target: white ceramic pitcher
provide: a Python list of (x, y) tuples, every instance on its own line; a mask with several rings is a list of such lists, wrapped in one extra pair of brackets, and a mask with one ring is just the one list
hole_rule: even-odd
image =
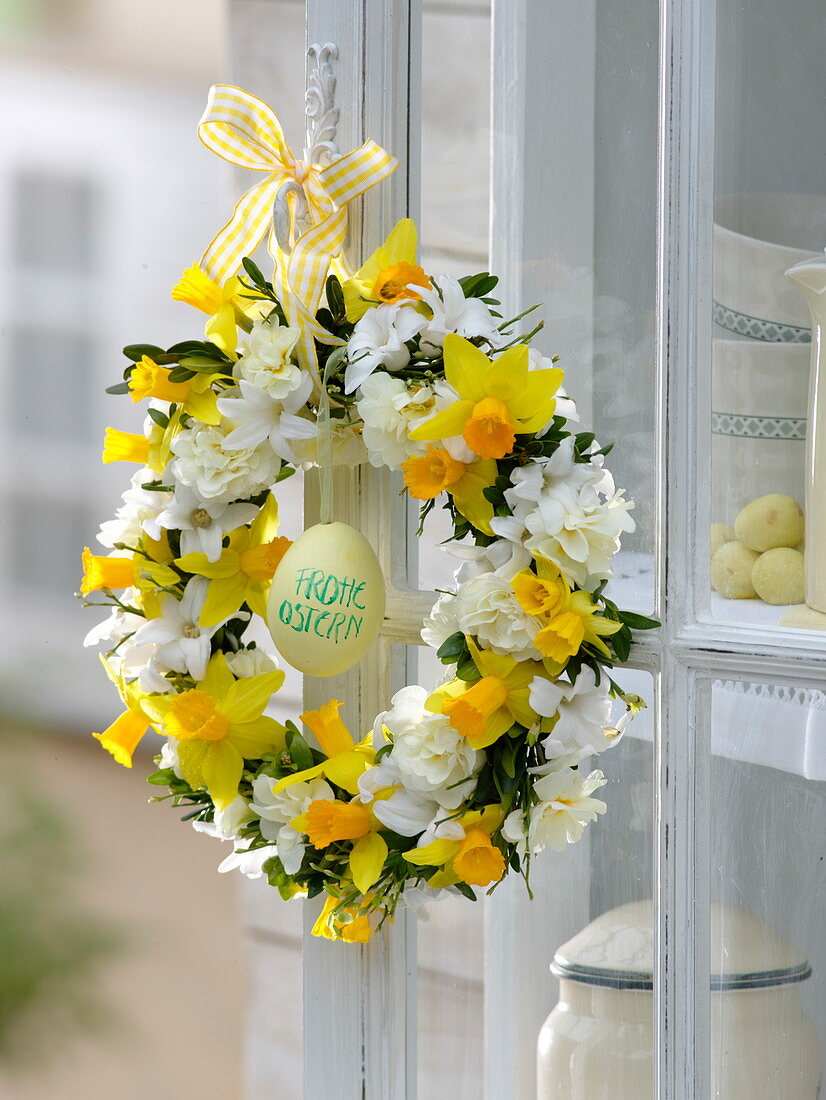
[(812, 318), (811, 365), (809, 392), (806, 456), (805, 520), (806, 602), (809, 607), (821, 613), (826, 613), (826, 348), (824, 344), (824, 331), (826, 327), (826, 260), (807, 260), (790, 268), (785, 274), (788, 281), (797, 288), (808, 304)]

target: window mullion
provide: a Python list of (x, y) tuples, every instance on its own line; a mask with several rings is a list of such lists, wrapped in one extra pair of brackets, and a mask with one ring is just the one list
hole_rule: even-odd
[[(329, 943), (309, 935), (319, 902), (306, 903), (304, 944), (304, 1094), (354, 1100), (411, 1100), (415, 1095), (415, 933), (403, 911), (364, 947)], [(418, 213), (419, 73), (418, 47), (420, 14), (417, 0), (306, 0), (307, 43), (334, 43), (338, 48), (336, 105), (340, 112), (337, 141), (344, 153), (371, 137), (399, 158), (400, 168), (389, 180), (368, 192), (361, 204), (352, 203), (349, 209), (348, 258), (356, 265), (375, 249), (398, 218)], [(391, 586), (401, 589), (406, 581), (397, 565), (406, 561), (407, 512), (387, 473), (363, 465), (355, 470), (336, 469), (334, 477), (334, 516), (361, 531), (374, 547)], [(345, 701), (347, 722), (363, 737), (378, 713), (388, 705), (399, 663), (392, 650), (390, 629), (357, 667), (339, 678), (304, 680), (304, 706), (315, 707), (332, 697)], [(317, 479), (306, 479), (304, 529), (319, 519)]]

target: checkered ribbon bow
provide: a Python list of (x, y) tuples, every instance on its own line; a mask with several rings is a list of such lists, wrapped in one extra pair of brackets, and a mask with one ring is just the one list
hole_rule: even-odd
[[(228, 85), (214, 85), (210, 91), (207, 107), (198, 127), (199, 138), (211, 150), (231, 164), (267, 174), (240, 197), (229, 220), (208, 245), (200, 265), (210, 277), (220, 284), (238, 271), (242, 258), (252, 254), (265, 236), (274, 262), (274, 287), (290, 324), (302, 329), (297, 349), (303, 365), (316, 371), (317, 363), (313, 338), (328, 344), (342, 343), (319, 324), (315, 317), (331, 261), (341, 254), (346, 231), (346, 205), (397, 169), (398, 161), (371, 140), (325, 166), (297, 160), (286, 142), (276, 114), (262, 101), (244, 90)], [(273, 221), (273, 203), (284, 184), (292, 184), (288, 191), (290, 225), (286, 235), (294, 242), (289, 252), (281, 248)], [(302, 196), (306, 207), (302, 230), (298, 220), (296, 199)]]

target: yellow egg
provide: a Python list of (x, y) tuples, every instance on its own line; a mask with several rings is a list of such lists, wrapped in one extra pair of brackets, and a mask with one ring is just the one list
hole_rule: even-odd
[(730, 526), (720, 523), (712, 523), (710, 530), (711, 554), (712, 557), (721, 546), (736, 539), (735, 531)]
[(268, 627), (279, 653), (293, 667), (309, 675), (325, 677), (345, 672), (359, 661), (376, 638), (384, 617), (386, 598), (385, 584), (378, 558), (364, 536), (347, 524), (336, 522), (314, 526), (303, 533), (286, 552), (277, 569), (270, 588), (267, 612)]
[(759, 555), (736, 540), (722, 545), (714, 555), (711, 562), (711, 583), (713, 588), (727, 599), (744, 599), (753, 598), (756, 594), (751, 578), (752, 569)]
[(734, 528), (737, 539), (750, 549), (761, 553), (777, 547), (795, 547), (803, 537), (804, 529), (803, 511), (794, 499), (784, 494), (773, 493), (758, 498), (743, 508), (735, 519)]

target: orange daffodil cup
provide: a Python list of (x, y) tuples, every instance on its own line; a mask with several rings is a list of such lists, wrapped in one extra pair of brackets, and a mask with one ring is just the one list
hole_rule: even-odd
[[(89, 633), (121, 700), (119, 712), (93, 736), (124, 767), (146, 767), (147, 732), (161, 739), (152, 781), (202, 830), (232, 845), (222, 866), (265, 878), (285, 897), (320, 897), (315, 934), (350, 943), (364, 943), (397, 909), (451, 892), (472, 896), (494, 889), (510, 870), (527, 873), (533, 855), (576, 841), (606, 807), (594, 794), (605, 782), (601, 771), (583, 772), (584, 759), (617, 743), (625, 722), (643, 704), (614, 681), (615, 670), (628, 656), (634, 630), (657, 624), (617, 608), (604, 593), (621, 534), (633, 529), (630, 506), (603, 467), (605, 449), (578, 427), (560, 367), (530, 346), (532, 336), (500, 313), (495, 277), (483, 272), (460, 279), (422, 268), (414, 223), (404, 218), (357, 270), (344, 253), (347, 203), (393, 171), (395, 160), (372, 142), (325, 163), (295, 160), (273, 111), (240, 88), (214, 87), (199, 132), (210, 150), (260, 175), (196, 264), (186, 267), (171, 296), (206, 315), (206, 331), (167, 349), (149, 343), (127, 345), (124, 377), (109, 390), (146, 417), (106, 431), (102, 461), (127, 464), (131, 480), (117, 512), (99, 531), (103, 552), (83, 551), (80, 593), (89, 604), (105, 605), (107, 617)], [(443, 507), (449, 536), (442, 546), (460, 562), (452, 589), (442, 592), (422, 630), (446, 668), (441, 687), (404, 686), (380, 715), (346, 725), (336, 698), (300, 715), (302, 725), (271, 713), (285, 676), (261, 629), (269, 589), (290, 542), (278, 533), (280, 481), (331, 453), (337, 464), (387, 469), (419, 504), (422, 529), (432, 508)], [(345, 599), (356, 630), (360, 590), (345, 561), (329, 560), (318, 567), (335, 585), (304, 577), (301, 600)], [(275, 266), (269, 279), (243, 252), (267, 237)]]

